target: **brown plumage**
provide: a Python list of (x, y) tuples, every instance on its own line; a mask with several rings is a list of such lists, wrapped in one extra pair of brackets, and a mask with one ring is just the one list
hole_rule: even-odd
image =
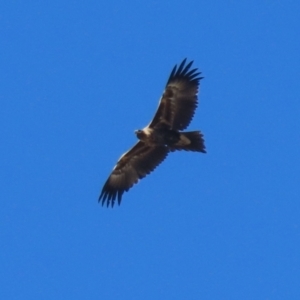
[(158, 108), (152, 121), (144, 129), (135, 131), (139, 140), (135, 146), (127, 152), (121, 156), (108, 179), (104, 185), (99, 198), (99, 202), (102, 201), (102, 205), (106, 202), (107, 206), (111, 205), (113, 207), (116, 200), (120, 203), (124, 192), (129, 190), (134, 184), (151, 172), (164, 160), (170, 151), (182, 150), (189, 151), (195, 151), (205, 153), (205, 148), (203, 136), (200, 131), (182, 132), (190, 123), (193, 117), (198, 104), (197, 97), (198, 89), (200, 81), (203, 77), (199, 77), (200, 73), (196, 68), (191, 70), (192, 61), (186, 65), (186, 58), (179, 66), (175, 65), (168, 79), (165, 90), (160, 100)]

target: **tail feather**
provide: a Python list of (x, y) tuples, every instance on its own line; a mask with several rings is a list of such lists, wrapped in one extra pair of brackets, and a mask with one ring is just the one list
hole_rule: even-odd
[(170, 148), (171, 151), (180, 150), (191, 151), (195, 151), (199, 152), (206, 153), (205, 145), (204, 144), (203, 134), (199, 131), (193, 131), (191, 132), (181, 132), (180, 135), (180, 139), (177, 143), (172, 145)]

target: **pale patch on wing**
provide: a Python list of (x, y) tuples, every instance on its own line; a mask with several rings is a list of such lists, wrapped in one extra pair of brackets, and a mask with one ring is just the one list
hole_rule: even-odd
[(170, 129), (171, 128), (172, 116), (172, 109), (170, 109), (171, 104), (165, 96), (164, 98), (165, 90), (163, 93), (163, 96), (160, 98), (158, 107), (154, 117), (147, 126), (147, 127), (152, 128), (157, 127), (162, 125), (165, 126)]

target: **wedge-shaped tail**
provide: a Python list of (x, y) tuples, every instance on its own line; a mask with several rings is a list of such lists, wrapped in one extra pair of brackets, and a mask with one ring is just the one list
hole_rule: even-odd
[(175, 144), (170, 147), (171, 152), (172, 151), (181, 150), (190, 151), (194, 151), (199, 152), (206, 153), (204, 142), (203, 135), (200, 131), (192, 131), (190, 132), (181, 132), (180, 135), (180, 140)]

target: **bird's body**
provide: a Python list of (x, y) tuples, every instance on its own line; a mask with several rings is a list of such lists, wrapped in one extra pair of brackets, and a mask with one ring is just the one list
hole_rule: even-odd
[(198, 77), (197, 69), (190, 70), (192, 63), (185, 65), (186, 60), (184, 60), (179, 67), (175, 66), (172, 71), (161, 99), (156, 113), (153, 119), (148, 126), (141, 130), (136, 130), (135, 133), (139, 140), (135, 146), (121, 156), (104, 186), (98, 200), (109, 205), (113, 206), (117, 198), (119, 205), (124, 191), (128, 191), (133, 185), (152, 171), (165, 159), (169, 152), (180, 150), (201, 152), (206, 153), (205, 149), (203, 137), (200, 131), (183, 132), (192, 119), (198, 103), (197, 98), (198, 88), (199, 82), (202, 77)]
[[(190, 132), (181, 132), (176, 130), (165, 128), (150, 128), (146, 127), (146, 128), (142, 130), (138, 130), (135, 132), (139, 140), (143, 142), (146, 145), (155, 147), (159, 146), (163, 146), (168, 147), (170, 151), (180, 150), (184, 150), (197, 151), (203, 152), (204, 148), (203, 142), (201, 139), (202, 134), (198, 131)], [(196, 141), (196, 147), (194, 146)], [(196, 138), (199, 137), (199, 139)]]
[(153, 146), (169, 146), (179, 141), (180, 140), (180, 136), (179, 132), (176, 131), (171, 129), (163, 128), (147, 128), (149, 127), (145, 128), (146, 129), (136, 131), (136, 134), (139, 140), (143, 141), (146, 145)]

